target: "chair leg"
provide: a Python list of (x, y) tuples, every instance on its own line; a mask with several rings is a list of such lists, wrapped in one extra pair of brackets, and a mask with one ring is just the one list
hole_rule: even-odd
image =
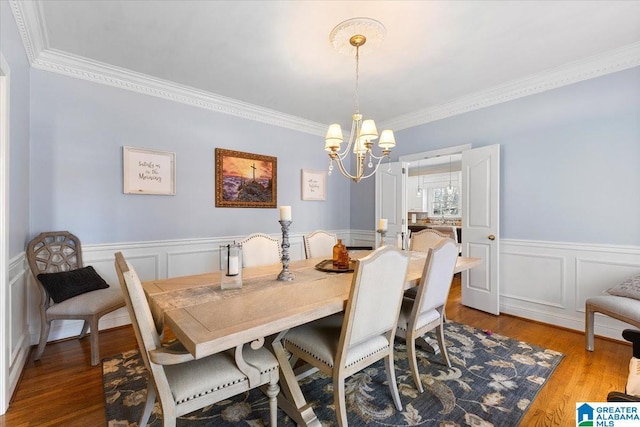
[(345, 383), (344, 378), (339, 378), (334, 376), (333, 380), (334, 396), (334, 404), (336, 415), (337, 420), (340, 427), (348, 427), (346, 404)]
[(38, 346), (33, 360), (39, 360), (44, 351), (47, 341), (50, 329), (51, 323), (50, 321), (42, 321), (41, 324), (40, 336)]
[[(441, 354), (445, 364), (450, 368), (451, 364), (448, 355), (447, 349), (445, 345), (444, 334), (444, 329), (443, 325), (445, 319), (441, 318), (440, 326), (437, 327), (436, 333)], [(444, 318), (444, 311), (442, 316)]]
[(149, 380), (147, 387), (147, 395), (143, 412), (139, 423), (139, 427), (146, 427), (148, 423), (151, 414), (156, 398), (155, 389), (151, 380)]
[(91, 365), (94, 366), (98, 365), (100, 363), (99, 348), (99, 337), (98, 326), (99, 320), (96, 316), (90, 320), (90, 336), (91, 358)]
[(402, 411), (402, 405), (400, 399), (396, 381), (395, 370), (394, 365), (393, 350), (393, 346), (390, 350), (389, 355), (385, 359), (386, 363), (386, 367), (387, 381), (388, 382), (390, 391), (396, 407), (398, 411)]
[(417, 357), (415, 335), (408, 333), (406, 341), (407, 355), (411, 371), (417, 390), (421, 393), (424, 391), (419, 374), (417, 362)]
[(594, 311), (592, 306), (587, 303), (585, 313), (585, 331), (586, 349), (589, 351), (594, 351)]
[(87, 334), (89, 327), (90, 326), (88, 321), (86, 320), (85, 320), (80, 334), (78, 338), (79, 339), (83, 339)]
[(276, 376), (269, 384), (266, 390), (266, 394), (269, 398), (270, 416), (270, 426), (277, 427), (277, 397), (279, 393), (280, 388), (277, 382), (278, 380)]

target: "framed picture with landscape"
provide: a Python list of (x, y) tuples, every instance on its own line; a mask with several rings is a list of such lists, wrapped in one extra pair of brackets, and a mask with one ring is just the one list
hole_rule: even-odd
[(275, 208), (277, 204), (277, 158), (275, 157), (216, 148), (215, 153), (215, 207), (267, 208)]

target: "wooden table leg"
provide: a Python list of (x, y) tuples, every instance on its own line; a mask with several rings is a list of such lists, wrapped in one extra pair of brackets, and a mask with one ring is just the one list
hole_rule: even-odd
[(281, 392), (278, 397), (278, 406), (300, 426), (313, 427), (321, 427), (321, 424), (312, 408), (311, 404), (307, 402), (300, 388), (294, 372), (289, 362), (286, 352), (280, 340), (285, 334), (281, 332), (271, 344), (274, 353), (279, 363), (280, 369), (280, 382)]

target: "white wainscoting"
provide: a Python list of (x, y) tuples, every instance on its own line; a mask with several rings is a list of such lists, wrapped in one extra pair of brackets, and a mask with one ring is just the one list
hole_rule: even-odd
[[(500, 239), (500, 304), (501, 312), (525, 318), (556, 325), (584, 332), (585, 312), (585, 300), (590, 297), (599, 295), (607, 289), (640, 272), (640, 247), (547, 242)], [(621, 331), (631, 326), (599, 314), (595, 315), (595, 334), (621, 340)]]
[[(503, 239), (501, 243), (501, 312), (581, 331), (584, 331), (584, 300), (590, 296), (596, 295), (634, 274), (640, 273), (640, 247), (623, 247), (608, 245), (571, 244)], [(114, 253), (120, 250), (134, 266), (142, 280), (218, 271), (217, 265), (219, 246), (238, 240), (245, 236), (229, 236), (218, 238), (194, 239), (90, 245), (83, 245), (84, 263), (92, 266), (113, 286), (119, 286), (113, 265)], [(12, 366), (21, 364), (25, 356), (24, 348), (37, 343), (39, 334), (38, 293), (22, 255), (11, 263), (11, 306), (7, 312), (11, 314), (11, 354)], [(331, 230), (351, 246), (374, 246), (375, 232), (366, 230)], [(596, 314), (596, 334), (620, 340), (622, 330), (629, 325)], [(82, 321), (56, 321), (52, 324), (49, 341), (78, 335), (82, 325)], [(129, 318), (126, 309), (122, 308), (103, 317), (99, 329), (105, 329), (128, 324)], [(290, 259), (304, 259), (303, 233), (290, 235)]]
[(17, 385), (31, 345), (29, 334), (29, 295), (27, 278), (28, 270), (23, 253), (9, 261), (8, 295), (7, 296), (8, 306), (3, 308), (5, 317), (7, 334), (5, 341), (8, 346), (8, 358), (6, 401), (10, 399)]

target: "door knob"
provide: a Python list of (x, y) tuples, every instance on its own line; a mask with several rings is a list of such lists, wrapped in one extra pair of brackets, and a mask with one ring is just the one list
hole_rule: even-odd
[(492, 234), (488, 236), (488, 239), (493, 241), (494, 239), (495, 241), (495, 235)]

